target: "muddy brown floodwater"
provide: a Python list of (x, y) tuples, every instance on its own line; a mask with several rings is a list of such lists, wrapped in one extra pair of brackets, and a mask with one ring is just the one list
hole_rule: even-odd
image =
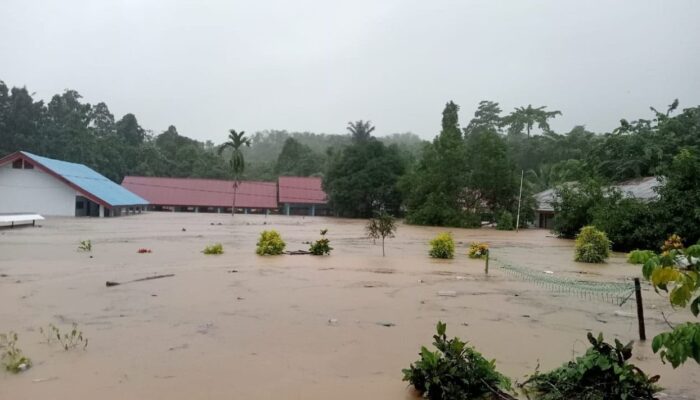
[[(443, 229), (400, 225), (396, 238), (386, 240), (387, 257), (381, 258), (381, 247), (364, 238), (364, 221), (311, 217), (166, 213), (149, 214), (107, 219), (47, 219), (40, 228), (0, 229), (0, 331), (18, 331), (20, 348), (34, 361), (34, 367), (16, 376), (0, 371), (0, 399), (414, 399), (400, 372), (416, 359), (420, 346), (430, 344), (438, 319), (448, 323), (448, 334), (466, 339), (487, 357), (496, 359), (499, 370), (519, 381), (539, 364), (543, 371), (557, 366), (587, 349), (586, 331), (603, 332), (607, 339), (637, 340), (637, 327), (632, 301), (621, 307), (604, 302), (555, 292), (507, 274), (493, 262), (488, 277), (483, 274), (483, 261), (468, 259), (465, 253), (469, 241), (488, 241), (495, 257), (528, 268), (553, 271), (554, 275), (605, 281), (624, 281), (639, 275), (640, 268), (625, 263), (623, 254), (615, 254), (606, 265), (588, 265), (572, 262), (573, 242), (554, 238), (545, 230), (511, 232), (451, 229), (459, 243), (457, 258), (445, 262), (427, 257), (428, 240)], [(693, 362), (676, 370), (661, 363), (648, 342), (636, 345), (633, 361), (650, 374), (660, 374), (667, 398), (696, 398), (700, 384), (699, 368)], [(260, 230), (276, 228), (287, 242), (287, 250), (307, 249), (305, 242), (317, 239), (321, 228), (328, 228), (333, 254), (327, 257), (297, 256), (258, 257), (253, 251)], [(672, 311), (665, 299), (643, 284), (648, 337), (666, 329), (661, 310), (675, 323), (689, 317), (689, 310)], [(88, 349), (67, 351), (44, 342), (38, 328), (53, 324), (68, 329), (74, 321), (89, 339)], [(105, 281), (128, 281), (156, 274), (176, 274), (172, 277), (106, 288)], [(206, 256), (200, 250), (218, 241), (224, 245), (224, 255)], [(79, 240), (91, 239), (92, 253), (77, 252)], [(456, 296), (437, 296), (438, 291), (454, 291)], [(152, 254), (136, 254), (139, 248), (151, 248)]]

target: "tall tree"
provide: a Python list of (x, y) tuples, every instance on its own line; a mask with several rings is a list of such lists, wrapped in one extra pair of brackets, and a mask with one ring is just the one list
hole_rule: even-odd
[(516, 107), (514, 111), (503, 119), (503, 123), (507, 126), (510, 134), (522, 134), (524, 129), (526, 130), (528, 139), (530, 136), (531, 130), (535, 124), (543, 131), (546, 132), (550, 130), (548, 120), (549, 120), (563, 114), (559, 111), (546, 111), (546, 106), (541, 106), (534, 109), (531, 104), (526, 107)]
[(231, 171), (234, 179), (233, 190), (232, 216), (235, 215), (236, 196), (241, 174), (245, 171), (245, 163), (244, 156), (241, 150), (243, 146), (250, 147), (250, 139), (245, 137), (245, 132), (243, 131), (238, 133), (232, 128), (229, 132), (228, 141), (222, 144), (219, 148), (219, 154), (223, 153), (223, 150), (230, 147), (232, 149), (230, 163)]
[(348, 122), (347, 130), (349, 131), (354, 141), (365, 141), (370, 139), (372, 133), (375, 129), (374, 125), (373, 127), (370, 121), (359, 120), (354, 122)]
[(458, 116), (459, 106), (450, 100), (445, 106), (442, 119), (442, 129), (440, 133), (431, 144), (425, 147), (422, 159), (410, 173), (403, 177), (400, 185), (405, 196), (407, 211), (407, 220), (411, 223), (426, 225), (451, 226), (474, 226), (479, 224), (478, 220), (470, 211), (465, 208), (465, 191), (468, 181), (468, 172), (466, 162), (465, 143), (460, 129)]
[(320, 155), (315, 153), (309, 146), (302, 144), (297, 140), (290, 136), (285, 142), (283, 147), (277, 159), (274, 172), (278, 175), (295, 176), (309, 176), (315, 173), (321, 173), (323, 162)]

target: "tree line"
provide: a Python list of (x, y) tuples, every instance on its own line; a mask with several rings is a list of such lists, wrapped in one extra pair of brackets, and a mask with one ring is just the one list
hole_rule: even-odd
[[(349, 122), (345, 134), (317, 134), (308, 132), (264, 131), (249, 135), (237, 154), (210, 141), (202, 142), (184, 136), (172, 125), (158, 135), (142, 127), (133, 113), (116, 119), (105, 103), (88, 104), (73, 89), (53, 96), (47, 103), (35, 99), (26, 88), (9, 87), (0, 80), (0, 154), (23, 150), (54, 158), (86, 164), (119, 183), (125, 175), (271, 180), (281, 175), (320, 176), (335, 214), (346, 217), (371, 217), (381, 211), (404, 217), (408, 223), (460, 227), (479, 227), (483, 221), (513, 220), (517, 213), (521, 175), (524, 181), (520, 225), (532, 222), (536, 205), (532, 195), (547, 188), (559, 188), (554, 230), (564, 236), (572, 236), (585, 224), (603, 225), (617, 248), (648, 247), (670, 233), (678, 233), (697, 240), (700, 214), (697, 176), (700, 147), (700, 106), (680, 110), (677, 100), (660, 111), (652, 107), (647, 118), (624, 120), (611, 132), (595, 133), (580, 125), (562, 133), (551, 130), (550, 121), (563, 113), (532, 104), (504, 112), (496, 101), (481, 101), (464, 127), (460, 122), (460, 106), (448, 101), (442, 114), (442, 128), (431, 142), (409, 132), (375, 138), (373, 124), (364, 120)], [(613, 183), (646, 176), (662, 176), (666, 186), (659, 195), (664, 204), (637, 201), (606, 189)], [(245, 159), (245, 170), (231, 170), (231, 160)]]

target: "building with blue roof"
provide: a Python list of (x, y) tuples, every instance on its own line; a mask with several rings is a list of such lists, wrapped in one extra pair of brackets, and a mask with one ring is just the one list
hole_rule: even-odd
[(26, 213), (31, 212), (49, 216), (88, 216), (111, 217), (144, 210), (149, 203), (144, 199), (112, 181), (85, 165), (52, 159), (22, 151), (0, 158), (0, 213)]

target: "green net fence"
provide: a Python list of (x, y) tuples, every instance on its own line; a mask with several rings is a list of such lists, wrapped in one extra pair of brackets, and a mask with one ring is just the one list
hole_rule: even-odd
[(499, 260), (490, 257), (490, 260), (499, 268), (508, 274), (524, 281), (527, 281), (549, 290), (574, 296), (589, 300), (596, 300), (603, 301), (621, 306), (625, 304), (634, 294), (634, 282), (602, 282), (581, 280), (569, 277), (557, 276), (553, 273), (549, 273), (542, 271), (538, 271)]

